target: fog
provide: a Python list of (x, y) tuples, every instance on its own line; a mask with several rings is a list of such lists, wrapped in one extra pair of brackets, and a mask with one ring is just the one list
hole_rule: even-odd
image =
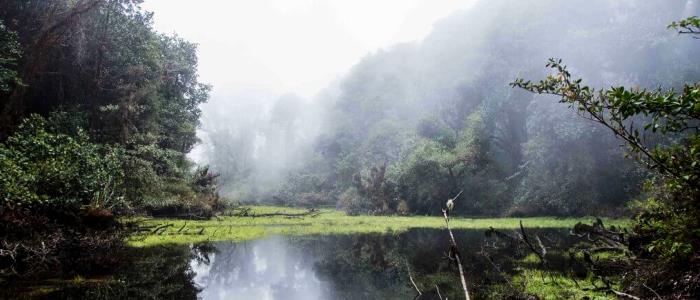
[(241, 1), (200, 0), (195, 2), (186, 0), (147, 0), (142, 7), (154, 13), (154, 25), (157, 30), (167, 33), (174, 32), (188, 40), (199, 44), (199, 72), (202, 80), (215, 86), (213, 100), (232, 90), (261, 90), (277, 94), (294, 93), (307, 97), (312, 96), (344, 72), (361, 58), (371, 52), (396, 43), (419, 40), (429, 33), (434, 22), (455, 10), (468, 7), (473, 0), (448, 0), (435, 2), (426, 0), (350, 1), (279, 0)]
[[(468, 8), (474, 0), (448, 0), (437, 3), (425, 0), (353, 1), (272, 0), (260, 1), (228, 1), (206, 0), (196, 2), (184, 0), (147, 0), (142, 8), (154, 12), (154, 27), (163, 33), (174, 33), (199, 45), (199, 73), (202, 81), (213, 85), (211, 99), (203, 108), (203, 124), (198, 134), (202, 142), (189, 156), (200, 164), (211, 164), (212, 160), (227, 161), (226, 166), (212, 165), (216, 170), (225, 174), (243, 172), (255, 174), (262, 182), (278, 182), (302, 148), (300, 143), (307, 145), (318, 130), (318, 108), (308, 106), (325, 87), (337, 80), (364, 56), (397, 43), (418, 41), (429, 33), (434, 22), (457, 10)], [(290, 117), (280, 115), (281, 111), (271, 112), (277, 100), (287, 98), (307, 107), (296, 110), (304, 115), (292, 116), (291, 124), (273, 124), (272, 119)], [(289, 128), (285, 131), (292, 135), (282, 144), (269, 136), (279, 126), (298, 125), (295, 132)], [(241, 146), (214, 149), (217, 140), (212, 140), (211, 135), (215, 135)], [(225, 187), (234, 183), (224, 182), (224, 194), (229, 189)]]
[[(153, 0), (144, 7), (155, 12), (155, 27), (164, 32), (174, 32), (199, 44), (201, 78), (215, 86), (210, 101), (204, 105), (199, 137), (202, 141), (191, 157), (221, 173), (220, 192), (235, 201), (307, 202), (362, 207), (363, 183), (379, 175), (387, 181), (386, 206), (404, 200), (413, 212), (431, 211), (434, 205), (426, 199), (441, 198), (462, 188), (476, 199), (464, 209), (474, 213), (497, 214), (520, 202), (534, 201), (543, 209), (563, 214), (581, 213), (583, 203), (619, 204), (639, 194), (638, 187), (645, 174), (624, 159), (617, 140), (551, 97), (534, 96), (508, 86), (515, 78), (540, 79), (547, 75), (544, 65), (549, 57), (562, 58), (576, 77), (597, 88), (620, 85), (656, 88), (663, 84), (677, 85), (698, 76), (700, 58), (688, 54), (699, 46), (665, 28), (672, 21), (700, 13), (697, 1), (440, 1), (261, 1), (239, 2)], [(565, 205), (556, 199), (570, 199)]]

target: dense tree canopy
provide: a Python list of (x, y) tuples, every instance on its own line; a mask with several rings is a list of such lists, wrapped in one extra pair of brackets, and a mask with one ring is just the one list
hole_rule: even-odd
[(0, 122), (0, 137), (4, 140), (17, 129), (20, 122), (31, 114), (52, 115), (51, 125), (57, 133), (71, 135), (83, 130), (83, 135), (93, 143), (115, 145), (121, 149), (121, 161), (125, 176), (118, 191), (126, 197), (126, 207), (146, 205), (151, 201), (188, 197), (192, 194), (177, 187), (185, 183), (190, 166), (185, 157), (197, 141), (195, 131), (199, 123), (200, 112), (199, 105), (208, 99), (209, 86), (198, 82), (196, 46), (178, 37), (159, 34), (152, 29), (151, 15), (138, 8), (141, 1), (125, 0), (82, 0), (78, 1), (5, 1), (0, 8), (1, 30), (0, 39), (7, 40), (2, 47), (2, 86)]

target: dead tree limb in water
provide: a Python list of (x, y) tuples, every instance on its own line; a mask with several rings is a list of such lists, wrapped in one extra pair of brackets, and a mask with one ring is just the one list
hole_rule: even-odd
[[(534, 245), (533, 242), (526, 232), (521, 219), (520, 219), (520, 233), (515, 232), (515, 235), (511, 235), (504, 232), (499, 231), (490, 226), (489, 230), (485, 232), (487, 236), (494, 235), (499, 238), (507, 240), (520, 244), (524, 244), (529, 250), (539, 258), (540, 264), (544, 270), (550, 270), (548, 262), (546, 259), (547, 252), (546, 248), (541, 240), (538, 235), (535, 235), (534, 242), (536, 242), (537, 246)], [(552, 282), (557, 283), (554, 277), (552, 274)], [(544, 275), (541, 276), (544, 282)]]
[(423, 294), (416, 284), (411, 274), (411, 271), (407, 259), (405, 262), (407, 270), (408, 275), (411, 282), (417, 292), (418, 293), (414, 299), (417, 298)]
[(537, 250), (529, 239), (528, 235), (526, 233), (521, 219), (520, 222), (520, 227), (522, 236), (522, 240), (534, 254), (536, 254), (540, 260), (541, 264), (546, 267), (547, 266), (546, 255), (546, 249), (538, 236), (535, 236), (536, 241), (538, 242), (539, 250)]
[(611, 289), (611, 292), (615, 294), (617, 296), (621, 298), (623, 298), (635, 300), (640, 300), (640, 298), (636, 296), (631, 295), (623, 292), (616, 291)]
[(439, 299), (442, 300), (443, 300), (443, 299), (440, 292), (439, 288), (437, 284), (435, 284), (436, 291)]
[(450, 236), (450, 242), (451, 246), (454, 250), (454, 256), (458, 266), (462, 286), (465, 296), (465, 300), (470, 300), (470, 296), (469, 296), (467, 284), (466, 277), (462, 263), (459, 248), (452, 232), (449, 225), (449, 220), (448, 213), (447, 209), (442, 209), (443, 214), (448, 232)]
[(515, 289), (515, 288), (511, 282), (508, 277), (495, 262), (492, 257), (491, 257), (483, 246), (482, 247), (480, 253), (481, 255), (485, 257), (485, 258), (496, 271), (508, 284), (511, 288)]

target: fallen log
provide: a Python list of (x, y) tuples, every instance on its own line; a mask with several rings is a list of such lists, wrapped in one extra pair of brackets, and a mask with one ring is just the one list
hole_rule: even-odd
[(309, 211), (301, 213), (289, 213), (281, 212), (269, 213), (265, 213), (257, 214), (253, 212), (252, 213), (247, 211), (245, 212), (247, 213), (239, 215), (235, 215), (233, 216), (244, 217), (272, 217), (279, 216), (291, 218), (298, 217), (315, 217), (321, 214), (322, 214), (322, 212), (315, 210), (309, 210)]

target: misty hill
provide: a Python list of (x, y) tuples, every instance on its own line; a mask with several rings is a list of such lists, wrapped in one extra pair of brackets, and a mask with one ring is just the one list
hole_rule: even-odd
[[(289, 95), (254, 103), (255, 110), (237, 110), (237, 115), (211, 120), (207, 110), (226, 111), (227, 107), (214, 101), (204, 108), (203, 130), (209, 140), (208, 161), (222, 176), (222, 192), (238, 201), (268, 201), (287, 204), (337, 204), (351, 212), (435, 213), (448, 197), (465, 190), (458, 213), (473, 215), (529, 214), (575, 215), (616, 211), (627, 201), (639, 195), (641, 183), (647, 173), (624, 157), (619, 142), (600, 126), (577, 116), (576, 112), (556, 102), (554, 97), (538, 96), (508, 86), (516, 78), (541, 78), (547, 75), (543, 65), (549, 57), (561, 57), (575, 75), (587, 79), (586, 84), (598, 87), (621, 85), (654, 88), (670, 83), (677, 85), (699, 78), (700, 57), (692, 54), (698, 45), (690, 39), (679, 39), (673, 31), (664, 29), (671, 21), (700, 13), (694, 1), (598, 1), (482, 1), (435, 24), (433, 32), (421, 42), (398, 45), (369, 54), (342, 78), (311, 100)], [(216, 124), (230, 124), (241, 130), (215, 130)], [(265, 126), (236, 126), (256, 119)], [(649, 143), (664, 143), (659, 138), (649, 137)]]

